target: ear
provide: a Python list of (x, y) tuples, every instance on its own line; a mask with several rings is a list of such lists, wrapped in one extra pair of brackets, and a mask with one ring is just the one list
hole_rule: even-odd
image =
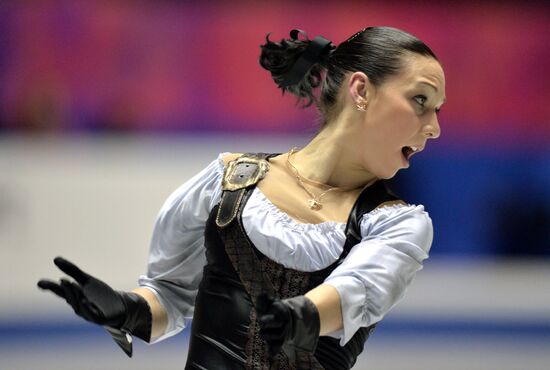
[(348, 84), (348, 92), (353, 104), (361, 102), (368, 102), (369, 98), (370, 82), (367, 75), (362, 72), (354, 72), (350, 77)]

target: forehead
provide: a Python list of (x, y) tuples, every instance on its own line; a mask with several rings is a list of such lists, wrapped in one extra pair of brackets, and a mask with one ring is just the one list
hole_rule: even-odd
[(413, 87), (417, 85), (422, 85), (426, 86), (426, 83), (434, 86), (437, 91), (444, 99), (445, 93), (445, 79), (444, 72), (439, 62), (433, 58), (415, 54), (405, 55), (403, 59), (403, 65), (399, 73), (386, 81), (390, 84), (399, 85), (402, 87)]

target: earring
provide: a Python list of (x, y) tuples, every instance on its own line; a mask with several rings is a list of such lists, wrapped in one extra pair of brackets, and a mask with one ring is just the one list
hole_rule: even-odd
[(356, 101), (356, 106), (357, 110), (362, 112), (366, 112), (367, 107), (367, 103), (363, 98), (359, 98), (357, 102)]

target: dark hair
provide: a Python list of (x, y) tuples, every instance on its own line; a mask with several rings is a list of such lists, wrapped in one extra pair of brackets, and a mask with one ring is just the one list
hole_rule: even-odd
[[(389, 77), (399, 72), (402, 65), (403, 56), (408, 53), (413, 53), (438, 59), (427, 45), (416, 37), (404, 31), (389, 27), (368, 27), (358, 32), (336, 47), (328, 48), (326, 53), (309, 69), (298, 83), (288, 86), (283, 86), (282, 82), (285, 76), (311, 43), (312, 40), (284, 39), (279, 42), (273, 42), (266, 36), (266, 44), (261, 45), (260, 65), (270, 72), (274, 80), (283, 91), (297, 96), (299, 101), (303, 101), (303, 108), (315, 103), (321, 112), (325, 124), (330, 116), (337, 100), (338, 92), (345, 78), (346, 73), (360, 71), (365, 73), (373, 85), (379, 86)], [(319, 101), (315, 96), (314, 90), (323, 83)]]

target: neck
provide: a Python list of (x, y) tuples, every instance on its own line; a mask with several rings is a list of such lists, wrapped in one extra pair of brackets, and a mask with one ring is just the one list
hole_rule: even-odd
[(332, 122), (334, 123), (326, 127), (309, 143), (293, 155), (292, 161), (301, 176), (310, 180), (324, 184), (331, 187), (352, 188), (364, 187), (371, 182), (377, 178), (367, 171), (361, 164), (359, 154), (356, 154), (356, 147), (349, 144), (355, 142), (352, 130), (346, 129), (346, 125), (338, 122)]

